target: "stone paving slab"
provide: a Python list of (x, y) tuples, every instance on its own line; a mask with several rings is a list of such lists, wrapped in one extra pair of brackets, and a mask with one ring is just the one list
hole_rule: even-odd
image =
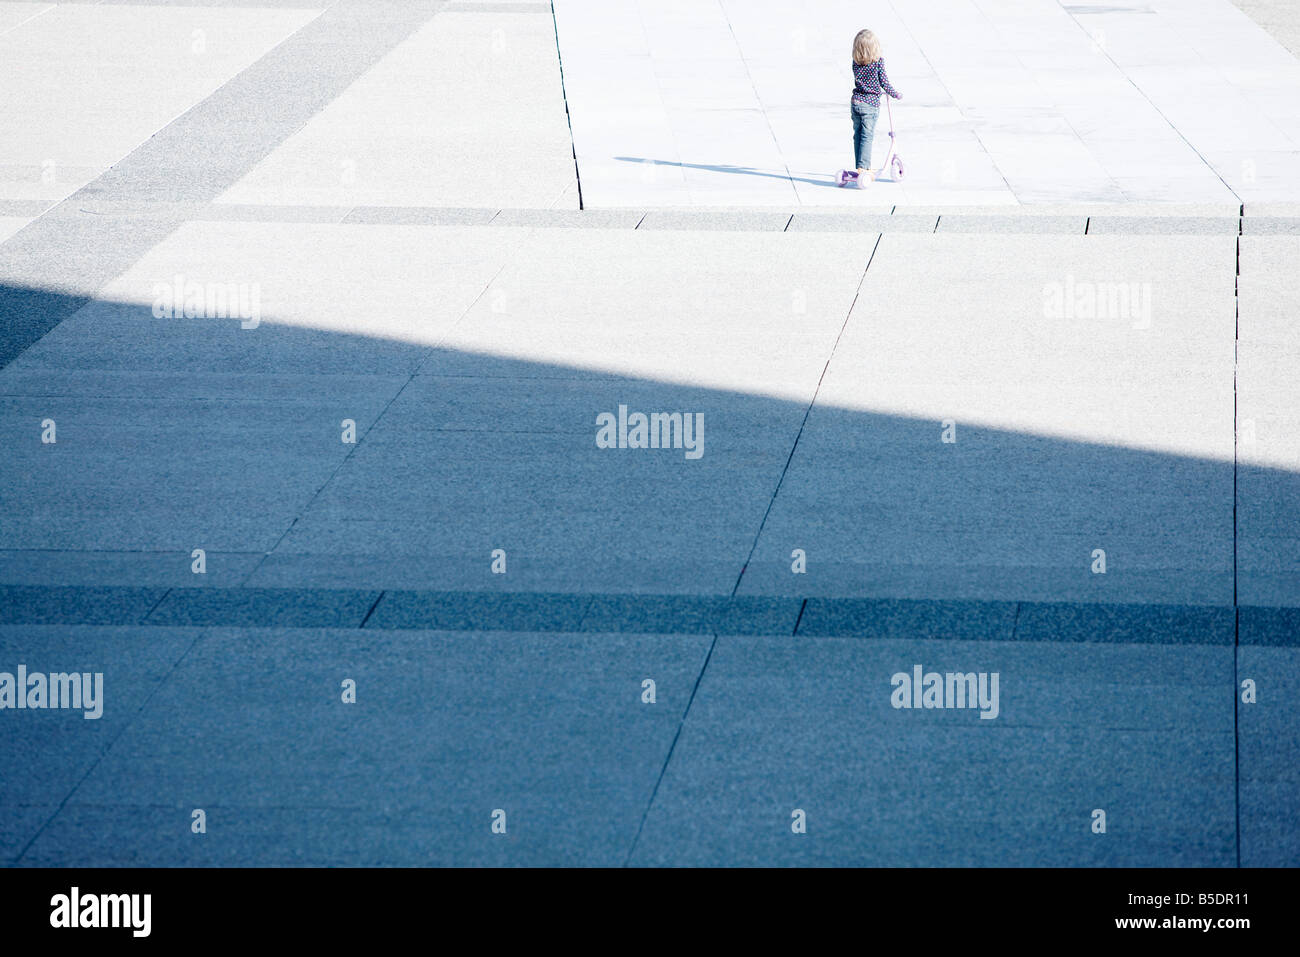
[(32, 220), (27, 217), (6, 217), (0, 217), (0, 243), (4, 242), (23, 228)]
[(1241, 606), (1238, 610), (1238, 641), (1242, 645), (1293, 647), (1300, 646), (1300, 610), (1290, 607)]
[(615, 228), (634, 229), (639, 228), (647, 214), (642, 210), (593, 209), (588, 210), (503, 209), (490, 221), (493, 226), (591, 228)]
[(912, 205), (897, 208), (896, 213), (957, 217), (1008, 216), (1019, 218), (1035, 216), (1054, 217), (1134, 217), (1138, 219), (1166, 218), (1191, 219), (1215, 219), (1238, 220), (1242, 215), (1242, 204), (1235, 201), (1203, 203), (1147, 202), (1128, 201), (1124, 202), (1051, 202), (1019, 205), (1002, 209), (991, 209), (987, 206), (948, 204), (928, 206)]
[[(353, 448), (341, 441), (343, 414), (352, 416), (362, 434), (376, 419), (388, 397), (374, 393), (352, 396), (341, 415), (337, 399), (299, 399), (275, 404), (274, 417), (254, 395), (222, 400), (43, 397), (0, 398), (6, 443), (12, 451), (0, 469), (9, 507), (0, 522), (0, 539), (7, 549), (91, 549), (159, 551), (269, 551)], [(48, 444), (41, 439), (50, 421), (57, 426), (57, 442)], [(150, 469), (139, 468), (141, 454), (153, 456)], [(273, 468), (274, 483), (255, 478)]]
[[(487, 230), (488, 237), (515, 236), (518, 244), (488, 290), (440, 343), (441, 349), (421, 368), (424, 373), (529, 377), (536, 402), (537, 376), (584, 376), (594, 373), (647, 380), (636, 388), (668, 412), (668, 396), (654, 397), (657, 383), (714, 389), (718, 400), (748, 413), (766, 414), (766, 403), (743, 397), (777, 397), (795, 402), (802, 416), (872, 254), (870, 244), (845, 243), (835, 236), (782, 233), (783, 217), (778, 213), (770, 231), (718, 232), (692, 229), (580, 230)], [(581, 411), (591, 422), (615, 395)], [(568, 408), (572, 399), (555, 396)]]
[(0, 585), (0, 624), (123, 624), (141, 624), (167, 593), (166, 588), (92, 587)]
[(337, 223), (350, 213), (350, 208), (291, 206), (274, 208), (250, 205), (219, 206), (201, 201), (178, 201), (101, 199), (91, 195), (78, 194), (72, 201), (60, 204), (46, 213), (46, 219), (73, 227), (87, 217), (103, 217), (107, 220), (160, 220), (172, 223), (195, 221), (259, 221)]
[(1089, 218), (1087, 230), (1090, 235), (1113, 233), (1130, 235), (1171, 234), (1212, 235), (1237, 235), (1241, 230), (1240, 222), (1225, 217), (1125, 216), (1110, 217), (1102, 215)]
[(601, 595), (593, 597), (584, 614), (580, 627), (584, 631), (611, 632), (640, 631), (648, 633), (692, 634), (796, 634), (804, 602), (797, 598), (763, 598), (692, 596)]
[(1279, 217), (1252, 216), (1243, 218), (1242, 223), (1242, 235), (1257, 235), (1300, 234), (1300, 217), (1287, 218)]
[(1300, 254), (1300, 237), (1285, 235), (1244, 235), (1241, 240), (1239, 289), (1237, 403), (1238, 459), (1236, 498), (1238, 594), (1242, 603), (1291, 605), (1300, 591), (1300, 531), (1294, 518), (1300, 511), (1300, 411), (1300, 382), (1294, 374), (1300, 351), (1294, 329), (1300, 301), (1293, 265)]
[(514, 206), (579, 208), (577, 184), (551, 18), (523, 10), (515, 14), (461, 9), (440, 11), (408, 36), (221, 196), (218, 203), (303, 204), (394, 206)]
[[(0, 862), (7, 863), (18, 857), (54, 816), (62, 802), (99, 762), (193, 646), (198, 634), (180, 629), (169, 631), (1, 623), (0, 632), (0, 670), (14, 676), (21, 665), (31, 674), (83, 673), (102, 676), (97, 687), (98, 709), (88, 710), (84, 698), (78, 708), (3, 711), (5, 775), (0, 776)], [(86, 719), (93, 710), (100, 710), (99, 718)]]
[(1027, 641), (1067, 641), (1110, 642), (1131, 644), (1158, 643), (1200, 645), (1227, 645), (1233, 643), (1235, 618), (1234, 609), (1221, 607), (1142, 605), (1101, 605), (1089, 603), (1022, 603), (1016, 622), (1016, 639)]
[(360, 627), (380, 598), (380, 592), (332, 590), (282, 589), (204, 589), (178, 588), (169, 590), (164, 598), (149, 613), (145, 623), (161, 626), (218, 625), (232, 627), (248, 626), (271, 627)]
[(800, 619), (798, 634), (802, 636), (854, 636), (868, 638), (887, 638), (905, 635), (927, 638), (947, 637), (974, 640), (1010, 640), (1015, 637), (1020, 607), (1015, 603), (879, 600), (810, 598)]
[(1089, 222), (1086, 217), (1037, 215), (1033, 216), (964, 216), (940, 215), (935, 231), (988, 234), (1009, 233), (1034, 233), (1079, 234), (1086, 230)]
[(1244, 214), (1249, 217), (1256, 217), (1267, 218), (1271, 217), (1288, 219), (1300, 217), (1300, 202), (1251, 202), (1244, 205)]
[(904, 232), (935, 233), (939, 216), (915, 215), (908, 213), (880, 214), (843, 214), (812, 212), (799, 212), (794, 214), (787, 228), (791, 232)]
[[(428, 350), (472, 305), (511, 254), (500, 234), (467, 227), (344, 226), (304, 223), (195, 222), (186, 224), (106, 285), (97, 300), (22, 356), (19, 367), (219, 371), (238, 373), (367, 373), (391, 375), (414, 371)], [(174, 301), (178, 276), (184, 289), (215, 290), (235, 288), (242, 311), (226, 306), (229, 317), (196, 318), (154, 313), (155, 300)], [(418, 294), (405, 284), (418, 276)]]
[[(336, 221), (353, 224), (408, 225), (482, 225), (490, 223), (500, 212), (493, 208), (411, 207), (358, 206), (353, 208)], [(245, 207), (230, 205), (231, 210)], [(320, 207), (327, 210), (332, 207)]]
[(228, 588), (243, 585), (267, 558), (265, 552), (227, 552), (206, 549), (204, 574), (196, 574), (193, 569), (192, 550), (176, 551), (127, 551), (80, 549), (0, 549), (0, 581), (7, 585), (46, 586), (53, 582), (76, 587), (141, 587)]
[(784, 231), (791, 218), (783, 213), (768, 214), (762, 212), (742, 211), (728, 212), (664, 211), (650, 210), (637, 228), (642, 230), (663, 229), (710, 229), (758, 231)]
[[(1233, 716), (1224, 690), (1232, 678), (1232, 652), (1224, 647), (1159, 647), (884, 640), (869, 643), (830, 639), (814, 642), (720, 636), (632, 858), (632, 865), (708, 865), (995, 866), (1038, 865), (1223, 866), (1235, 863)], [(910, 676), (917, 665), (926, 670), (1000, 674), (998, 717), (985, 721), (977, 709), (893, 709), (891, 674)], [(1091, 833), (1092, 813), (1100, 807), (1108, 815), (1105, 835)], [(791, 831), (796, 809), (806, 816), (806, 834)]]
[(366, 627), (376, 629), (426, 629), (471, 631), (488, 630), (577, 631), (591, 599), (586, 595), (473, 593), (392, 591), (385, 592), (366, 622)]
[[(1237, 701), (1239, 758), (1239, 795), (1241, 822), (1241, 865), (1249, 867), (1300, 867), (1300, 797), (1300, 711), (1296, 704), (1300, 689), (1300, 649), (1296, 648), (1294, 615), (1289, 640), (1270, 647), (1244, 644), (1238, 649), (1237, 678)], [(1254, 683), (1253, 703), (1245, 701), (1247, 681)]]
[[(86, 867), (125, 864), (521, 864), (618, 865), (625, 859), (711, 643), (702, 637), (406, 632), (208, 629), (182, 665), (75, 790), (23, 857), (21, 864), (75, 863)], [(190, 834), (190, 811), (199, 806), (207, 812), (207, 834)], [(506, 812), (506, 836), (492, 835), (493, 810)], [(343, 679), (355, 681), (356, 704), (341, 701)], [(655, 680), (655, 703), (642, 703), (642, 681)], [(154, 644), (183, 631), (155, 628)], [(324, 839), (336, 825), (351, 829), (337, 840)], [(401, 851), (394, 842), (406, 832), (415, 839)], [(424, 823), (408, 833), (402, 821)]]
[[(742, 594), (779, 594), (789, 589), (791, 550), (804, 549), (808, 564), (804, 593), (841, 597), (944, 598), (1231, 604), (1232, 592), (1234, 237), (944, 236), (883, 235), (740, 585)], [(1079, 291), (1122, 287), (1138, 297), (1088, 318), (1070, 316)], [(1149, 484), (1122, 477), (1150, 473), (1158, 458), (1160, 479)], [(1117, 562), (1093, 570), (1098, 547)]]
[(55, 205), (52, 201), (44, 200), (0, 200), (0, 215), (7, 219), (12, 218), (28, 221), (40, 215)]

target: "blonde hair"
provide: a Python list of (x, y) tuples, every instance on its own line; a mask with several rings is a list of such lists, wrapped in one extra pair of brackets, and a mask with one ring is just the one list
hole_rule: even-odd
[(863, 29), (856, 35), (853, 45), (853, 59), (855, 63), (864, 65), (876, 62), (882, 58), (881, 43), (874, 33), (868, 29)]

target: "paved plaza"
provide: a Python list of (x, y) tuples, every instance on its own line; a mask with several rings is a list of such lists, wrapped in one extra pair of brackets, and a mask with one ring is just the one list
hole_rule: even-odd
[[(15, 865), (818, 865), (1254, 866), (1300, 863), (1300, 10), (1270, 0), (1163, 0), (1103, 5), (1036, 0), (449, 0), (141, 0), (131, 3), (0, 3), (0, 864)], [(849, 44), (864, 25), (883, 36), (904, 178), (837, 189), (833, 173), (851, 162)], [(17, 671), (102, 675), (101, 712), (22, 701)]]

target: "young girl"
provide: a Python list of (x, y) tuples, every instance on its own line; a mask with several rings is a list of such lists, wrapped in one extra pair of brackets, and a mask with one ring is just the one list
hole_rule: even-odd
[(855, 84), (851, 100), (851, 115), (854, 127), (854, 142), (857, 186), (863, 187), (874, 181), (877, 171), (871, 167), (872, 143), (882, 92), (900, 100), (901, 96), (891, 85), (886, 73), (879, 39), (870, 30), (864, 29), (856, 35), (853, 46), (853, 69)]

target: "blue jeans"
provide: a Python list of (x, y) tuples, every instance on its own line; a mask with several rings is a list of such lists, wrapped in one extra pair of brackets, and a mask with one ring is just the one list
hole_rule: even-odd
[(854, 128), (854, 145), (856, 169), (871, 169), (871, 157), (875, 126), (878, 116), (879, 108), (855, 101), (851, 103), (851, 112)]

